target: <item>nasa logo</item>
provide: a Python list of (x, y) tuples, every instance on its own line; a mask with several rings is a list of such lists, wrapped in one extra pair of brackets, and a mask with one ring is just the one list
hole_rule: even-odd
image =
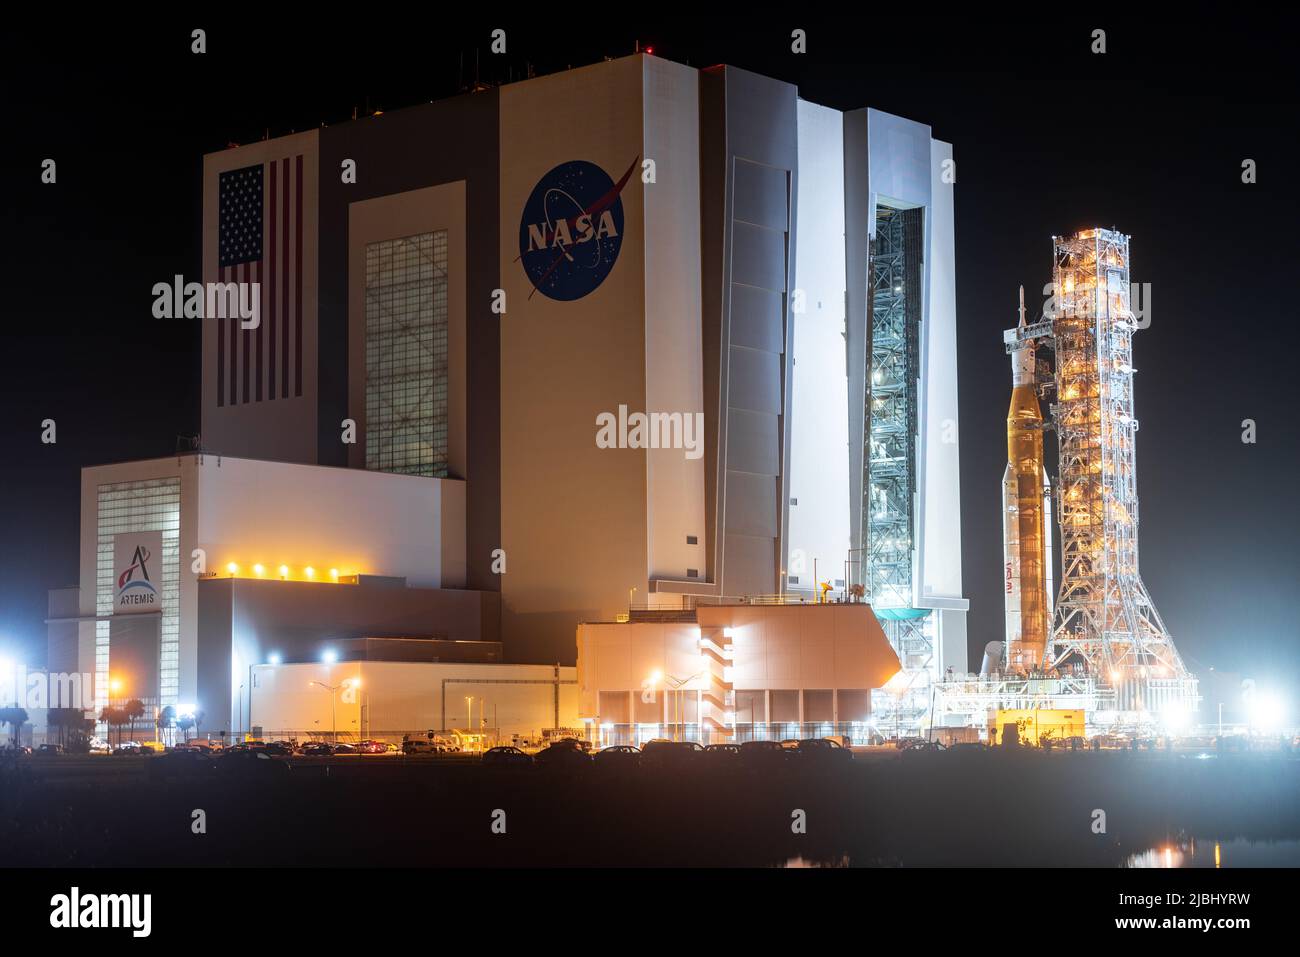
[(616, 184), (600, 166), (580, 159), (555, 166), (538, 181), (525, 205), (520, 225), (519, 258), (534, 290), (556, 301), (573, 301), (584, 297), (597, 289), (613, 269), (619, 255), (624, 225), (624, 213), (621, 194), (639, 161), (638, 155)]

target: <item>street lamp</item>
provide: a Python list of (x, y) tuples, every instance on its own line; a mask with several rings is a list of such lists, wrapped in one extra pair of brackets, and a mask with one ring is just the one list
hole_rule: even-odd
[(351, 688), (360, 684), (359, 679), (345, 679), (339, 686), (332, 686), (316, 680), (309, 681), (309, 685), (313, 684), (318, 685), (331, 693), (331, 735), (333, 744), (337, 744), (336, 707), (336, 694), (338, 690)]
[(651, 677), (653, 682), (657, 683), (660, 677), (671, 685), (671, 689), (677, 692), (675, 700), (674, 717), (674, 733), (673, 740), (677, 741), (681, 726), (682, 708), (681, 690), (684, 685), (701, 677), (703, 672), (697, 673), (686, 678), (682, 678), (656, 671)]

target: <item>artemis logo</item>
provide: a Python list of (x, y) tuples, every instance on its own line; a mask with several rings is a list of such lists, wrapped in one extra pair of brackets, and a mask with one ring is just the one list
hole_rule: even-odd
[(118, 603), (124, 605), (153, 605), (157, 599), (157, 590), (151, 581), (146, 562), (152, 557), (150, 551), (142, 545), (137, 545), (129, 566), (118, 577)]
[(118, 894), (82, 895), (75, 885), (68, 894), (59, 894), (52, 897), (50, 923), (52, 928), (131, 928), (135, 938), (149, 937), (151, 930), (151, 894)]
[(638, 155), (616, 185), (599, 165), (578, 159), (554, 167), (538, 181), (525, 205), (520, 223), (519, 260), (534, 288), (553, 300), (572, 301), (585, 297), (601, 285), (617, 263), (625, 221), (621, 193), (640, 159)]

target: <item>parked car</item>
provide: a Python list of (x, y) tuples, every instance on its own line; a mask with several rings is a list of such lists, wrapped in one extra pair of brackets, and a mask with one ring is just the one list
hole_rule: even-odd
[(641, 749), (631, 745), (611, 745), (597, 751), (593, 756), (594, 762), (599, 766), (639, 766), (641, 759)]
[(431, 741), (416, 739), (407, 739), (402, 742), (402, 752), (406, 755), (412, 755), (435, 754), (440, 753), (440, 748)]
[(32, 755), (32, 748), (27, 746), (19, 745), (17, 746), (9, 746), (2, 749), (3, 753), (16, 756), (21, 755)]
[(139, 744), (135, 742), (126, 742), (113, 749), (112, 754), (116, 756), (137, 756), (143, 754), (150, 753)]
[(490, 749), (482, 755), (481, 762), (484, 766), (499, 767), (511, 767), (530, 766), (534, 763), (532, 757), (516, 747), (510, 746), (498, 746)]
[(641, 762), (645, 767), (679, 767), (697, 760), (704, 752), (703, 746), (696, 742), (677, 742), (659, 739), (643, 743)]
[(271, 756), (280, 757), (290, 757), (294, 755), (294, 750), (290, 745), (284, 742), (274, 741), (276, 742), (267, 742), (262, 748), (257, 749)]
[(537, 753), (534, 757), (534, 761), (538, 766), (546, 768), (576, 768), (591, 765), (592, 757), (573, 739), (565, 739), (553, 743), (545, 749)]
[(362, 754), (384, 754), (388, 750), (386, 744), (383, 742), (372, 740), (367, 740), (359, 743), (357, 747), (357, 751)]
[(332, 745), (332, 753), (336, 755), (343, 754), (357, 754), (357, 746), (345, 742)]
[(154, 780), (165, 780), (171, 778), (194, 778), (208, 775), (216, 770), (216, 761), (210, 756), (197, 749), (174, 749), (150, 760), (147, 765), (150, 778)]
[(768, 740), (758, 740), (740, 743), (739, 748), (739, 756), (742, 764), (749, 767), (767, 769), (785, 764), (790, 751), (777, 742)]
[(301, 747), (301, 755), (306, 756), (323, 757), (332, 755), (332, 749), (328, 743), (322, 742), (308, 742)]
[(272, 753), (266, 748), (251, 748), (246, 750), (229, 749), (220, 753), (219, 760), (211, 762), (218, 765), (226, 772), (276, 775), (291, 772), (293, 765), (289, 762), (276, 760)]
[(900, 750), (906, 754), (931, 753), (944, 751), (948, 749), (945, 745), (937, 741), (929, 741), (922, 739), (908, 739), (900, 744)]
[(847, 763), (852, 760), (852, 752), (837, 741), (827, 738), (811, 738), (799, 741), (795, 751), (800, 760), (807, 762), (819, 762), (839, 764)]
[(43, 743), (36, 749), (35, 754), (41, 756), (47, 756), (63, 754), (65, 750), (63, 745), (51, 743)]
[(705, 746), (702, 757), (707, 764), (718, 766), (731, 766), (739, 763), (741, 759), (741, 745), (732, 743), (716, 743)]

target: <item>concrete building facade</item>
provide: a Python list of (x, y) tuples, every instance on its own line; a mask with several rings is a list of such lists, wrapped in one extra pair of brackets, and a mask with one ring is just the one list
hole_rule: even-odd
[(579, 715), (607, 742), (632, 742), (667, 736), (704, 743), (839, 734), (865, 744), (873, 731), (872, 692), (888, 685), (900, 671), (900, 663), (869, 606), (864, 603), (768, 605), (729, 604), (698, 607), (690, 616), (635, 616), (628, 622), (583, 623), (578, 630)]
[[(500, 641), (505, 663), (572, 666), (579, 622), (609, 620), (644, 607), (689, 611), (740, 596), (811, 598), (823, 580), (846, 603), (857, 585), (879, 611), (905, 671), (966, 670), (959, 537), (951, 149), (921, 124), (869, 110), (844, 113), (801, 101), (795, 86), (724, 65), (703, 70), (642, 54), (213, 153), (203, 162), (203, 281), (257, 284), (260, 319), (204, 318), (201, 452), (170, 459), (89, 468), (83, 471), (79, 659), (106, 680), (117, 652), (161, 706), (199, 698), (217, 726), (232, 731), (252, 721), (237, 687), (275, 646), (306, 648), (329, 637), (448, 637)], [(350, 592), (334, 636), (307, 596), (334, 593), (333, 569)], [(405, 580), (404, 613), (386, 618), (394, 593), (352, 576)], [(139, 578), (146, 552), (159, 577), (151, 595)]]

